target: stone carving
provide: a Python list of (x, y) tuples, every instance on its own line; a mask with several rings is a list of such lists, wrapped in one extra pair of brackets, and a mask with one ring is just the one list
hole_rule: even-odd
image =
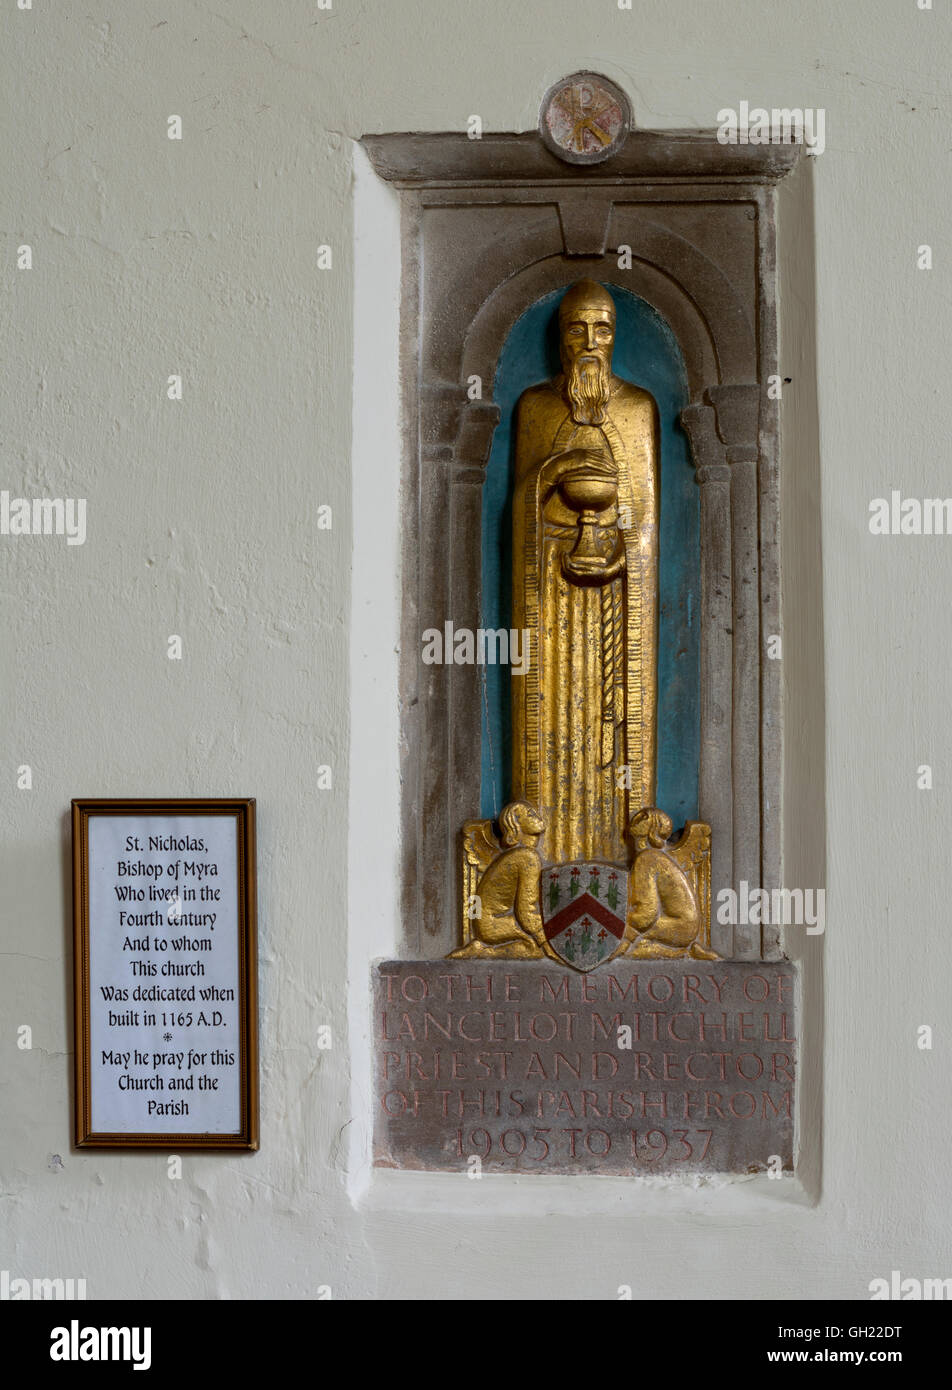
[[(583, 279), (566, 292), (558, 309), (562, 370), (558, 378), (526, 390), (517, 407), (513, 513), (513, 627), (529, 634), (529, 668), (512, 681), (513, 746), (511, 776), (515, 799), (500, 815), (501, 843), (491, 821), (468, 821), (463, 832), (463, 943), (452, 958), (554, 958), (585, 972), (621, 953), (650, 958), (719, 959), (710, 949), (710, 826), (693, 821), (674, 845), (670, 818), (654, 807), (657, 722), (659, 435), (657, 406), (650, 393), (612, 374), (616, 307), (607, 289)], [(545, 905), (539, 896), (543, 864), (548, 867)], [(628, 821), (636, 852), (629, 875)]]
[(678, 958), (689, 954), (693, 959), (716, 960), (719, 956), (710, 949), (710, 827), (700, 822), (688, 822), (678, 842), (669, 842), (672, 831), (671, 818), (656, 808), (645, 808), (632, 819), (630, 833), (636, 851), (628, 883), (628, 907), (626, 916), (625, 943), (617, 954), (650, 959)]
[(544, 935), (540, 906), (540, 881), (542, 865), (536, 846), (545, 826), (542, 818), (532, 806), (524, 802), (508, 803), (499, 817), (503, 843), (494, 834), (492, 820), (467, 821), (463, 829), (463, 946), (449, 954), (453, 959), (536, 959), (551, 954)]
[(547, 92), (541, 107), (539, 129), (544, 144), (561, 159), (573, 164), (596, 164), (610, 158), (624, 142), (629, 130), (631, 115), (628, 98), (616, 84), (598, 74), (578, 72), (558, 82)]
[[(796, 1054), (796, 970), (781, 961), (774, 928), (709, 921), (711, 896), (741, 880), (775, 882), (780, 871), (781, 663), (766, 658), (764, 637), (779, 630), (779, 411), (766, 382), (777, 372), (775, 186), (798, 162), (796, 145), (723, 146), (708, 132), (635, 131), (611, 150), (589, 126), (591, 95), (567, 78), (561, 114), (547, 96), (538, 135), (377, 135), (364, 141), (377, 172), (401, 192), (404, 255), (401, 368), (405, 385), (401, 762), (404, 959), (377, 964), (378, 1112), (375, 1159), (382, 1166), (460, 1170), (478, 1156), (487, 1172), (752, 1173), (777, 1154), (792, 1168)], [(683, 354), (687, 405), (681, 416), (697, 470), (700, 509), (700, 813), (713, 831), (689, 824), (679, 840), (663, 822), (633, 845), (629, 825), (665, 795), (650, 782), (611, 809), (612, 854), (550, 854), (550, 813), (540, 797), (513, 782), (504, 795), (526, 801), (545, 823), (533, 845), (507, 845), (503, 821), (467, 821), (479, 804), (485, 688), (477, 667), (420, 665), (420, 630), (481, 626), (486, 465), (505, 396), (501, 354), (522, 314), (584, 275), (638, 296), (666, 321)], [(603, 486), (620, 493), (616, 456), (592, 423), (589, 437), (560, 444), (567, 455), (549, 503), (564, 509), (549, 557), (566, 587), (625, 598), (631, 572), (627, 528), (610, 528)], [(578, 713), (604, 757), (612, 703), (594, 678)], [(511, 897), (490, 870), (508, 851), (529, 849)], [(462, 943), (458, 869), (446, 853), (464, 822)], [(629, 706), (611, 725), (613, 757), (629, 734)], [(495, 886), (500, 910), (489, 914), (476, 889)], [(539, 873), (538, 889), (517, 911), (518, 889)], [(536, 917), (556, 958), (541, 959)], [(623, 618), (622, 667), (634, 650)], [(593, 667), (603, 673), (605, 649), (593, 644)], [(486, 949), (498, 918), (505, 941)], [(606, 765), (593, 758), (583, 764), (597, 779)]]
[[(709, 132), (638, 129), (604, 162), (572, 170), (536, 134), (370, 135), (363, 142), (378, 175), (399, 190), (406, 212), (403, 235), (408, 286), (400, 365), (407, 388), (403, 459), (408, 499), (424, 499), (403, 515), (403, 662), (401, 671), (403, 948), (412, 954), (428, 946), (444, 954), (459, 944), (458, 863), (448, 863), (447, 846), (479, 804), (480, 763), (472, 754), (482, 718), (482, 692), (477, 668), (425, 669), (419, 663), (420, 630), (447, 622), (479, 628), (480, 526), (486, 465), (499, 409), (487, 392), (512, 326), (535, 302), (586, 274), (639, 295), (668, 323), (683, 353), (690, 402), (682, 416), (698, 470), (700, 513), (701, 748), (699, 774), (699, 815), (712, 826), (712, 896), (740, 881), (780, 883), (781, 663), (766, 657), (765, 635), (779, 632), (779, 406), (766, 385), (778, 368), (776, 315), (777, 191), (803, 159), (799, 144), (723, 145)], [(776, 957), (780, 948), (774, 926), (712, 922), (713, 944), (723, 957), (751, 960)], [(790, 179), (786, 196), (795, 208), (806, 184)], [(478, 376), (484, 397), (468, 401), (466, 387)], [(660, 187), (674, 183), (678, 198), (659, 197)], [(630, 247), (630, 264), (616, 253)]]

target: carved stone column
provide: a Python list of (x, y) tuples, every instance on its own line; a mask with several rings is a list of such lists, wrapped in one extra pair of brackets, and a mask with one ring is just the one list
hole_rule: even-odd
[(420, 450), (421, 463), (419, 496), (420, 530), (424, 536), (443, 538), (443, 546), (421, 547), (419, 558), (418, 631), (415, 635), (417, 663), (421, 663), (418, 689), (420, 734), (426, 756), (420, 771), (420, 828), (418, 838), (418, 888), (424, 940), (439, 949), (444, 936), (444, 925), (451, 908), (451, 863), (447, 851), (447, 828), (450, 823), (450, 781), (447, 754), (449, 745), (451, 665), (422, 665), (422, 633), (431, 627), (443, 634), (446, 623), (453, 620), (453, 601), (450, 589), (452, 532), (448, 523), (451, 516), (451, 481), (454, 469), (454, 446), (465, 396), (457, 387), (424, 387), (421, 393)]
[(705, 394), (707, 404), (695, 404), (682, 412), (682, 422), (690, 438), (701, 492), (701, 551), (702, 615), (700, 816), (712, 825), (713, 947), (738, 959), (760, 959), (762, 950), (761, 926), (739, 923), (732, 929), (716, 922), (717, 893), (725, 887), (738, 891), (742, 880), (752, 889), (761, 887), (760, 614), (758, 524), (758, 425), (760, 390), (756, 382), (711, 387)]
[[(493, 402), (467, 401), (465, 386), (425, 386), (421, 394), (422, 468), (420, 498), (422, 534), (442, 540), (421, 554), (419, 606), (421, 633), (431, 627), (445, 634), (450, 623), (455, 631), (466, 628), (475, 633), (480, 624), (482, 489), (499, 408)], [(441, 952), (458, 944), (458, 838), (463, 821), (477, 814), (480, 800), (480, 667), (452, 664), (453, 646), (443, 649), (444, 665), (423, 666), (420, 685), (425, 745), (429, 753), (423, 768), (419, 836), (419, 886), (425, 937)]]
[[(455, 447), (450, 492), (450, 576), (451, 610), (454, 625), (476, 631), (481, 625), (482, 519), (482, 496), (493, 434), (500, 417), (500, 408), (493, 402), (473, 401), (465, 406)], [(473, 742), (473, 730), (482, 728), (482, 668), (478, 665), (451, 667), (450, 784), (448, 798), (450, 814), (450, 861), (454, 874), (452, 903), (458, 902), (455, 877), (459, 861), (458, 842), (463, 822), (479, 814), (481, 781), (480, 741)], [(458, 916), (453, 913), (451, 949), (456, 943)]]
[(733, 684), (732, 639), (732, 575), (731, 470), (716, 430), (715, 411), (711, 405), (695, 404), (684, 409), (680, 419), (690, 439), (700, 493), (701, 604), (699, 816), (712, 826), (712, 947), (721, 955), (732, 956), (734, 948), (734, 928), (716, 922), (717, 893), (733, 884), (733, 798), (731, 720)]
[[(732, 883), (736, 891), (743, 880), (752, 889), (761, 885), (760, 647), (758, 509), (758, 428), (760, 389), (757, 383), (715, 386), (706, 393), (716, 412), (716, 427), (730, 470), (732, 603), (732, 748), (733, 798)], [(740, 959), (758, 959), (761, 955), (761, 926), (738, 924), (734, 932), (734, 957)]]

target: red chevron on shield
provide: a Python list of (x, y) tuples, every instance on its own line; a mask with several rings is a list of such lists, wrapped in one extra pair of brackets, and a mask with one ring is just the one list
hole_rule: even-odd
[(580, 862), (544, 869), (542, 880), (542, 909), (545, 934), (551, 948), (567, 964), (579, 971), (588, 972), (613, 955), (624, 935), (628, 872), (612, 863)]

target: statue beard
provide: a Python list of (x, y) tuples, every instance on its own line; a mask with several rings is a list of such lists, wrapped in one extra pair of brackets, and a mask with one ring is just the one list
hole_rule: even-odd
[(570, 406), (573, 422), (583, 425), (600, 425), (604, 422), (611, 389), (611, 368), (598, 356), (586, 354), (573, 360), (566, 368), (565, 390)]

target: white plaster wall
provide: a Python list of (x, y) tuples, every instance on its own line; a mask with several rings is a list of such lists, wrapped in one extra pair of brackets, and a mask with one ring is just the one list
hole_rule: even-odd
[[(90, 1297), (302, 1297), (329, 1283), (336, 1296), (602, 1296), (630, 1283), (636, 1296), (863, 1297), (875, 1275), (949, 1275), (948, 1117), (950, 935), (947, 890), (952, 539), (870, 537), (868, 501), (895, 486), (916, 497), (950, 494), (947, 452), (949, 14), (889, 0), (813, 3), (614, 0), (334, 0), (330, 11), (309, 0), (34, 4), (2, 7), (6, 107), (0, 253), (3, 292), (0, 486), (20, 495), (88, 498), (88, 542), (0, 537), (2, 869), (0, 1008), (0, 1266), (19, 1276), (85, 1276)], [(460, 129), (477, 112), (488, 130), (531, 129), (544, 88), (578, 66), (600, 69), (626, 87), (643, 126), (714, 126), (718, 109), (740, 102), (825, 108), (827, 148), (811, 172), (816, 246), (800, 200), (782, 309), (788, 555), (784, 658), (789, 679), (788, 786), (802, 804), (812, 790), (798, 730), (826, 704), (826, 844), (807, 814), (788, 828), (787, 873), (826, 862), (823, 1190), (818, 1202), (756, 1190), (657, 1192), (647, 1206), (615, 1182), (571, 1205), (563, 1190), (419, 1177), (362, 1188), (348, 1037), (361, 1067), (360, 972), (385, 939), (391, 862), (374, 863), (374, 787), (393, 802), (386, 742), (350, 722), (387, 714), (390, 654), (380, 652), (382, 690), (367, 693), (373, 643), (395, 613), (397, 537), (370, 503), (392, 496), (396, 464), (351, 405), (354, 334), (369, 343), (392, 321), (392, 283), (380, 268), (383, 329), (366, 268), (354, 293), (353, 140), (366, 131)], [(249, 795), (258, 798), (263, 1148), (257, 1156), (185, 1156), (182, 1180), (168, 1180), (164, 1155), (71, 1152), (71, 1035), (67, 808), (72, 796)], [(815, 639), (817, 537), (793, 523), (814, 513), (820, 488), (824, 641)], [(383, 437), (396, 386), (381, 356)], [(315, 1028), (329, 1021), (338, 1045), (318, 1053)], [(916, 271), (919, 244), (933, 244), (936, 269)], [(184, 401), (165, 399), (169, 374), (184, 375)], [(184, 636), (185, 660), (166, 660), (169, 633)], [(16, 246), (33, 246), (34, 270), (15, 270)], [(920, 763), (933, 764), (935, 790), (915, 789)], [(918, 1024), (936, 1028), (932, 1052), (916, 1049)], [(315, 529), (319, 504), (334, 506), (334, 530)], [(17, 766), (33, 766), (33, 791), (15, 790)], [(184, 140), (166, 140), (168, 115), (183, 116)], [(317, 270), (318, 244), (333, 246), (333, 270)], [(333, 766), (333, 789), (317, 791), (318, 765)], [(16, 1048), (21, 1023), (33, 1028), (33, 1051)]]

